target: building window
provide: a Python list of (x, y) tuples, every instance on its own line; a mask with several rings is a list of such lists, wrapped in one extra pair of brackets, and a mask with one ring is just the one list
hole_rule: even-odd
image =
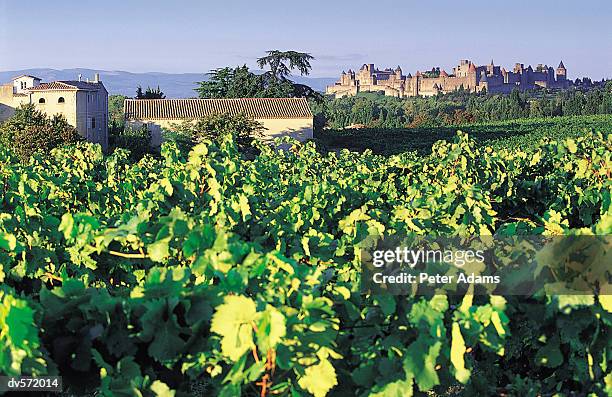
[(65, 103), (65, 101), (64, 97), (59, 97), (58, 102), (59, 103)]
[(27, 85), (28, 84), (24, 81), (23, 81), (19, 84), (21, 84), (21, 89), (26, 89)]
[(91, 128), (94, 129), (95, 129), (96, 123), (95, 117), (94, 119), (92, 116), (91, 123)]
[(45, 99), (44, 98), (40, 98), (38, 102), (39, 104), (43, 104), (45, 103)]

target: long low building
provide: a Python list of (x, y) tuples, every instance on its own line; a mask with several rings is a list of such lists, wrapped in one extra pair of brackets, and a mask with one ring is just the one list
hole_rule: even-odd
[(269, 140), (284, 136), (290, 136), (302, 141), (313, 137), (313, 116), (306, 98), (240, 98), (236, 99), (126, 99), (124, 105), (124, 114), (127, 125), (137, 128), (146, 125), (152, 133), (152, 145), (160, 145), (162, 141), (162, 130), (171, 128), (185, 121), (196, 120), (214, 114), (228, 114), (232, 115), (243, 114), (261, 123), (265, 129), (263, 140)]

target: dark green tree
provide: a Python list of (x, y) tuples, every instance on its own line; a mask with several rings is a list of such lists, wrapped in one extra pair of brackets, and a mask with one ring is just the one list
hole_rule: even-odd
[(308, 75), (311, 69), (310, 60), (314, 59), (310, 54), (293, 51), (283, 51), (274, 50), (268, 51), (268, 55), (257, 60), (258, 65), (262, 68), (270, 68), (262, 74), (256, 74), (250, 71), (246, 65), (234, 68), (228, 67), (213, 70), (208, 75), (210, 79), (198, 83), (199, 87), (195, 89), (198, 93), (200, 98), (226, 98), (259, 97), (281, 98), (285, 97), (306, 97), (318, 101), (322, 101), (322, 96), (310, 87), (306, 85), (293, 82), (289, 78), (291, 71), (296, 69), (302, 75)]
[(155, 89), (151, 88), (152, 87), (147, 87), (146, 91), (143, 93), (141, 85), (137, 87), (136, 95), (135, 99), (164, 99), (165, 97), (164, 93), (161, 90), (159, 86)]
[(308, 75), (312, 67), (310, 63), (314, 58), (311, 54), (294, 51), (289, 51), (269, 50), (266, 56), (262, 57), (257, 60), (257, 64), (261, 68), (269, 67), (270, 69), (268, 73), (273, 81), (286, 80), (292, 71), (297, 69), (301, 75)]
[(16, 154), (22, 162), (27, 162), (32, 155), (36, 153), (49, 153), (53, 148), (67, 144), (73, 144), (83, 139), (74, 127), (70, 125), (64, 117), (60, 115), (55, 115), (51, 119), (41, 112), (35, 109), (34, 104), (26, 104), (16, 109), (15, 114), (0, 126), (0, 142)]
[(217, 69), (212, 71), (208, 74), (209, 79), (198, 83), (199, 87), (195, 89), (198, 93), (200, 98), (231, 98), (254, 97), (260, 97), (263, 90), (263, 83), (261, 77), (249, 71), (248, 66), (244, 65), (234, 68), (227, 67)]

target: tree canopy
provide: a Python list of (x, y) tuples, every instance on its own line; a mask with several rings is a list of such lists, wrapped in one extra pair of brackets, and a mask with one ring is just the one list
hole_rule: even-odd
[(267, 52), (266, 56), (258, 59), (257, 64), (262, 68), (270, 69), (259, 74), (253, 72), (245, 65), (234, 68), (226, 67), (213, 70), (208, 74), (209, 80), (198, 82), (199, 86), (195, 89), (198, 93), (200, 98), (232, 98), (255, 97), (281, 98), (292, 97), (303, 97), (321, 100), (322, 96), (309, 86), (293, 82), (289, 78), (292, 71), (296, 70), (302, 75), (308, 75), (311, 69), (310, 60), (315, 59), (311, 54), (292, 51), (284, 51), (272, 50)]
[(314, 58), (311, 54), (292, 51), (269, 50), (267, 55), (258, 59), (257, 63), (260, 68), (265, 68), (267, 65), (270, 69), (269, 73), (270, 77), (276, 80), (286, 80), (292, 71), (297, 69), (301, 75), (308, 75), (312, 67), (310, 63)]

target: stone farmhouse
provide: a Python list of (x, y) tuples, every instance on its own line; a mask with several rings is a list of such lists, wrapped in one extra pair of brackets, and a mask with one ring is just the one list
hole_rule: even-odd
[(567, 89), (571, 83), (567, 78), (567, 71), (562, 61), (555, 70), (550, 66), (539, 64), (534, 70), (530, 64), (526, 69), (522, 63), (515, 64), (513, 70), (509, 71), (502, 67), (494, 65), (493, 59), (489, 65), (478, 66), (468, 60), (461, 60), (458, 66), (453, 69), (451, 74), (437, 68), (424, 73), (418, 71), (414, 74), (403, 75), (401, 68), (380, 70), (374, 67), (374, 64), (364, 64), (358, 72), (350, 70), (342, 73), (338, 82), (326, 88), (326, 94), (332, 95), (336, 97), (353, 96), (360, 92), (384, 92), (385, 95), (399, 97), (432, 96), (442, 93), (448, 93), (462, 88), (471, 92), (510, 93), (513, 89), (528, 90), (540, 87), (552, 89)]
[(80, 75), (78, 80), (62, 81), (56, 81), (48, 83), (41, 83), (41, 79), (28, 75), (24, 75), (14, 78), (11, 83), (0, 85), (0, 123), (13, 115), (16, 108), (24, 104), (34, 104), (35, 108), (51, 117), (57, 114), (63, 115), (70, 124), (74, 126), (81, 135), (90, 142), (99, 143), (106, 149), (108, 145), (108, 93), (97, 73), (92, 81), (81, 81)]
[(151, 131), (152, 139), (152, 145), (157, 146), (162, 143), (162, 130), (170, 128), (184, 121), (196, 120), (209, 115), (227, 113), (231, 115), (244, 114), (261, 123), (265, 128), (263, 140), (268, 141), (277, 137), (290, 136), (301, 141), (313, 138), (313, 115), (305, 98), (240, 98), (236, 99), (126, 99), (124, 103), (124, 115), (127, 125), (138, 128), (144, 125)]

